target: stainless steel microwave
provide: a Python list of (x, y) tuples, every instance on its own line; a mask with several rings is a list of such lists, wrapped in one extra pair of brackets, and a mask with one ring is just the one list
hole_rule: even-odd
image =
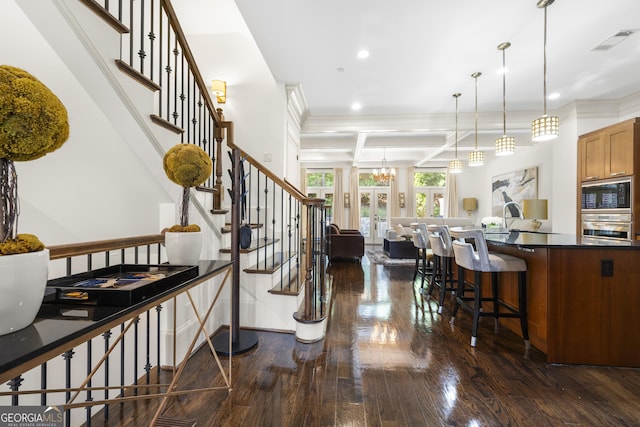
[(632, 207), (632, 182), (630, 177), (622, 179), (617, 179), (603, 180), (595, 182), (583, 183), (581, 189), (581, 209), (583, 213), (594, 212), (631, 213)]

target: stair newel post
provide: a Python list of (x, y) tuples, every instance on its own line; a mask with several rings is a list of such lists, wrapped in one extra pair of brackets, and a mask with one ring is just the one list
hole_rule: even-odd
[(312, 272), (313, 268), (313, 246), (315, 245), (313, 233), (314, 223), (315, 223), (314, 206), (305, 202), (306, 210), (306, 216), (307, 218), (305, 235), (306, 233), (305, 258), (305, 300), (304, 319), (308, 319), (311, 318), (313, 293)]
[(239, 150), (236, 148), (232, 150), (232, 156), (233, 160), (232, 171), (233, 180), (232, 185), (232, 192), (233, 196), (231, 212), (232, 221), (231, 248), (231, 259), (234, 261), (232, 271), (233, 275), (232, 282), (232, 317), (231, 319), (232, 343), (239, 342), (239, 299), (240, 255), (239, 236), (241, 208), (240, 179), (240, 171), (239, 164), (241, 160)]
[(216, 191), (213, 195), (213, 210), (214, 212), (222, 210), (222, 202), (224, 195), (224, 189), (222, 183), (223, 170), (222, 161), (222, 145), (225, 135), (223, 126), (221, 125), (224, 121), (223, 110), (219, 108), (217, 109), (220, 119), (220, 123), (216, 122), (216, 126), (214, 130), (214, 138), (216, 142), (215, 167), (215, 174), (216, 178), (214, 187)]
[[(258, 338), (255, 332), (247, 330), (240, 330), (240, 242), (239, 238), (241, 217), (241, 177), (240, 170), (241, 154), (239, 148), (233, 148), (231, 154), (232, 161), (231, 208), (231, 260), (233, 261), (231, 287), (231, 318), (230, 331), (221, 332), (212, 339), (212, 343), (217, 353), (224, 356), (242, 354), (256, 347), (258, 343)], [(233, 122), (223, 122), (227, 129), (228, 141), (233, 147)]]

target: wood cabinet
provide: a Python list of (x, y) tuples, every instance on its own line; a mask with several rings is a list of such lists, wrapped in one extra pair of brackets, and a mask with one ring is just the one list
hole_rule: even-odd
[[(640, 327), (640, 314), (634, 302), (640, 300), (640, 270), (634, 267), (637, 263), (638, 252), (634, 250), (613, 249), (609, 250), (597, 249), (572, 249), (552, 249), (549, 266), (549, 274), (552, 280), (549, 287), (549, 328), (547, 362), (554, 363), (588, 364), (617, 366), (640, 366), (640, 340), (638, 340), (638, 331)], [(612, 267), (610, 276), (604, 271), (603, 263), (609, 263)]]
[(579, 182), (589, 181), (624, 176), (634, 175), (636, 166), (640, 168), (640, 162), (637, 158), (640, 154), (640, 119), (635, 118), (580, 136), (578, 143), (578, 166)]

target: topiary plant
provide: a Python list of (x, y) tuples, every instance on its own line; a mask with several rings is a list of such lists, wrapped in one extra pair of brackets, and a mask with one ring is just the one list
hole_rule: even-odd
[(201, 231), (197, 225), (188, 225), (189, 217), (188, 213), (190, 188), (201, 184), (205, 182), (212, 172), (212, 161), (205, 151), (193, 144), (178, 144), (167, 151), (163, 159), (163, 168), (168, 178), (173, 182), (183, 187), (183, 192), (181, 206), (180, 226), (173, 226), (169, 231)]
[(45, 246), (33, 235), (17, 235), (18, 204), (17, 179), (14, 161), (27, 161), (39, 158), (61, 147), (69, 137), (69, 128), (67, 112), (63, 104), (50, 89), (29, 73), (21, 69), (6, 65), (0, 65), (0, 215), (1, 219), (0, 238), (0, 254), (4, 255), (42, 250)]

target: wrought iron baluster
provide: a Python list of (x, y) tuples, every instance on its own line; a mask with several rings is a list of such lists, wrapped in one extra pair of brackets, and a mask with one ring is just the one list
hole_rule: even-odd
[[(75, 353), (72, 349), (63, 353), (63, 357), (65, 361), (65, 385), (67, 389), (71, 389), (71, 363), (73, 356)], [(70, 413), (69, 409), (65, 411), (65, 425), (69, 427), (71, 420)], [(71, 396), (71, 392), (66, 390), (65, 395), (65, 401), (68, 402)]]
[(40, 395), (40, 405), (44, 407), (47, 403), (47, 391), (46, 393), (47, 387), (47, 362), (40, 364), (41, 377), (40, 386), (42, 391), (43, 391)]
[(144, 18), (145, 0), (138, 0), (140, 3), (140, 48), (138, 52), (138, 56), (140, 59), (140, 67), (139, 69), (140, 73), (144, 75), (144, 60), (146, 56), (146, 53), (144, 49), (144, 40), (145, 42), (144, 27), (145, 22)]
[[(104, 384), (105, 388), (104, 393), (104, 399), (107, 400), (109, 399), (109, 393), (108, 389), (109, 385), (109, 357), (107, 356), (104, 361)], [(104, 342), (104, 353), (107, 354), (109, 347), (109, 340), (111, 336), (111, 331), (105, 331), (102, 335)], [(109, 405), (105, 403), (104, 410), (104, 419), (107, 420), (109, 419)]]
[[(134, 386), (138, 385), (138, 371), (139, 349), (139, 320), (141, 319), (137, 315), (134, 321), (134, 359), (133, 363), (134, 373)], [(134, 395), (137, 396), (138, 394), (138, 388), (134, 387)]]
[(178, 90), (178, 57), (181, 56), (178, 48), (179, 46), (177, 38), (176, 39), (176, 43), (174, 47), (174, 69), (173, 78), (174, 76), (172, 99), (173, 97), (173, 111), (172, 116), (174, 125), (177, 125), (177, 121), (179, 114), (177, 110)]
[[(87, 363), (86, 367), (87, 377), (91, 374), (92, 370), (92, 342), (90, 338), (86, 343), (87, 351)], [(86, 401), (89, 402), (93, 401), (91, 388), (92, 386), (92, 380), (90, 379), (87, 384)], [(91, 406), (86, 406), (86, 421), (85, 426), (90, 427), (91, 425)]]
[(146, 318), (147, 322), (146, 327), (146, 363), (144, 367), (146, 374), (146, 384), (148, 385), (150, 382), (150, 370), (151, 368), (150, 359), (150, 312), (148, 309), (146, 312)]
[(157, 318), (156, 332), (157, 336), (156, 349), (156, 382), (160, 384), (160, 372), (161, 362), (160, 358), (161, 344), (161, 312), (163, 308), (161, 305), (156, 306)]
[[(18, 375), (18, 376), (10, 380), (7, 384), (10, 388), (11, 391), (15, 392), (19, 391), (19, 388), (24, 380), (21, 375)], [(18, 406), (19, 404), (19, 397), (17, 394), (13, 395), (12, 396), (12, 406)]]
[[(120, 387), (121, 385), (120, 392), (120, 396), (124, 398), (125, 392), (125, 387), (124, 389), (125, 381), (125, 355), (126, 353), (125, 348), (125, 344), (126, 340), (124, 338), (120, 340)], [(123, 334), (125, 329), (125, 324), (121, 322), (120, 329), (120, 333)], [(124, 402), (121, 402), (121, 408), (124, 404)]]
[(134, 22), (134, 12), (133, 14), (134, 6), (134, 0), (130, 0), (129, 5), (129, 23), (128, 27), (130, 31), (129, 34), (129, 65), (134, 68), (134, 61), (133, 57), (134, 47), (134, 40), (133, 36), (135, 27)]

